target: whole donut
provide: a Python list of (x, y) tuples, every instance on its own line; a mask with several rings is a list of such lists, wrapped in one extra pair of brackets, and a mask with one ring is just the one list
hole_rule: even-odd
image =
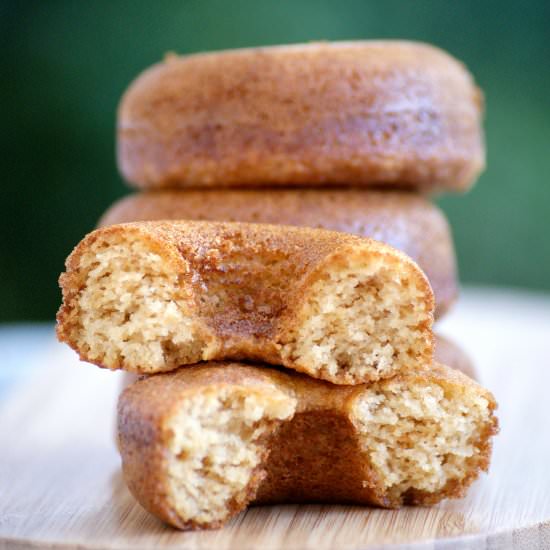
[(448, 54), (427, 44), (399, 41), (359, 41), (271, 47), (167, 57), (165, 61), (147, 70), (132, 83), (121, 102), (118, 115), (118, 164), (124, 178), (139, 188), (315, 184), (344, 184), (394, 186), (431, 190), (466, 190), (484, 167), (484, 147), (481, 127), (482, 95), (464, 66)]

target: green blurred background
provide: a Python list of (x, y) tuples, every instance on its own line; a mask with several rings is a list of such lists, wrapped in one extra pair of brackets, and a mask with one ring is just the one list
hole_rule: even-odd
[(60, 299), (56, 281), (66, 255), (113, 200), (128, 192), (116, 171), (114, 151), (115, 111), (119, 97), (131, 80), (144, 68), (160, 59), (166, 51), (186, 52), (325, 39), (404, 38), (433, 42), (466, 62), (486, 94), (487, 108), (488, 169), (472, 192), (464, 196), (445, 196), (439, 201), (449, 216), (454, 230), (463, 282), (550, 289), (550, 2), (543, 0), (526, 2), (465, 0), (247, 1), (49, 1), (13, 1), (0, 3), (0, 34), (2, 42), (2, 80), (0, 103), (5, 128), (0, 137), (3, 157), (8, 169), (0, 189), (2, 246), (0, 252), (0, 321), (53, 318)]

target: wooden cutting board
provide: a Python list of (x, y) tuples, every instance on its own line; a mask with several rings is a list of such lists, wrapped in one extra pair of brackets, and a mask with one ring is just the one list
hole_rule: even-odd
[(226, 528), (211, 532), (182, 533), (165, 526), (140, 508), (125, 488), (119, 470), (119, 461), (113, 442), (113, 413), (120, 376), (80, 363), (70, 350), (52, 341), (32, 376), (14, 390), (0, 408), (0, 547), (40, 547), (123, 548), (164, 547), (237, 549), (262, 548), (355, 549), (415, 544), (413, 548), (492, 548), (550, 549), (550, 297), (480, 290), (467, 292), (454, 312), (440, 324), (440, 331), (461, 343), (476, 361), (482, 382), (494, 392), (500, 404), (501, 433), (496, 440), (491, 471), (474, 485), (465, 499), (446, 502), (432, 508), (405, 508), (397, 511), (348, 506), (285, 506), (253, 508), (234, 519)]

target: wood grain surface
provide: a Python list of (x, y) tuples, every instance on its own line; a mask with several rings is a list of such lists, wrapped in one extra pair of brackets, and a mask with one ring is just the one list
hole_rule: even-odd
[(118, 457), (113, 442), (113, 414), (120, 376), (79, 362), (71, 351), (53, 341), (44, 349), (41, 364), (0, 403), (0, 548), (44, 547), (119, 548), (175, 547), (196, 549), (299, 548), (315, 549), (410, 548), (491, 548), (550, 549), (550, 296), (485, 290), (469, 290), (452, 313), (439, 324), (440, 331), (461, 343), (476, 361), (482, 383), (497, 395), (501, 433), (496, 439), (491, 472), (477, 481), (465, 499), (445, 502), (432, 508), (406, 508), (396, 511), (332, 505), (257, 507), (239, 515), (226, 528), (216, 531), (182, 533), (164, 525), (144, 511), (129, 494), (121, 478)]

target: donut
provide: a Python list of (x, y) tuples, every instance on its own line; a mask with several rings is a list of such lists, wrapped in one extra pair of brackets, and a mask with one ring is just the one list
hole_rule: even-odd
[(64, 299), (57, 317), (57, 337), (75, 349), (82, 359), (106, 368), (151, 374), (206, 360), (234, 359), (260, 361), (289, 368), (338, 384), (355, 384), (393, 375), (433, 361), (433, 294), (424, 273), (409, 257), (389, 246), (367, 238), (319, 229), (275, 225), (197, 221), (160, 221), (123, 224), (97, 229), (82, 240), (66, 261), (66, 272), (59, 277)]
[(118, 109), (117, 154), (120, 173), (129, 183), (140, 188), (215, 186), (319, 185), (324, 184), (404, 187), (417, 189), (464, 191), (470, 187), (484, 167), (485, 155), (481, 124), (483, 96), (464, 66), (444, 51), (426, 44), (402, 41), (361, 41), (308, 44), (223, 51), (182, 56), (171, 55), (141, 74), (124, 94)]
[(250, 504), (264, 504), (308, 502), (365, 504), (391, 508), (407, 504), (432, 505), (446, 498), (462, 497), (480, 472), (488, 469), (491, 452), (491, 436), (497, 432), (494, 396), (459, 372), (438, 364), (380, 381), (353, 386), (336, 386), (295, 373), (235, 363), (209, 363), (140, 379), (121, 394), (118, 405), (118, 441), (125, 481), (137, 501), (152, 514), (179, 529), (217, 528)]
[(425, 271), (434, 292), (436, 305), (435, 317), (439, 318), (450, 308), (458, 294), (456, 261), (450, 228), (445, 216), (433, 203), (422, 196), (411, 192), (346, 189), (278, 189), (274, 190), (198, 189), (162, 190), (132, 194), (116, 202), (102, 217), (99, 226), (138, 221), (180, 219), (247, 222), (317, 227), (373, 238), (397, 248), (411, 257)]

